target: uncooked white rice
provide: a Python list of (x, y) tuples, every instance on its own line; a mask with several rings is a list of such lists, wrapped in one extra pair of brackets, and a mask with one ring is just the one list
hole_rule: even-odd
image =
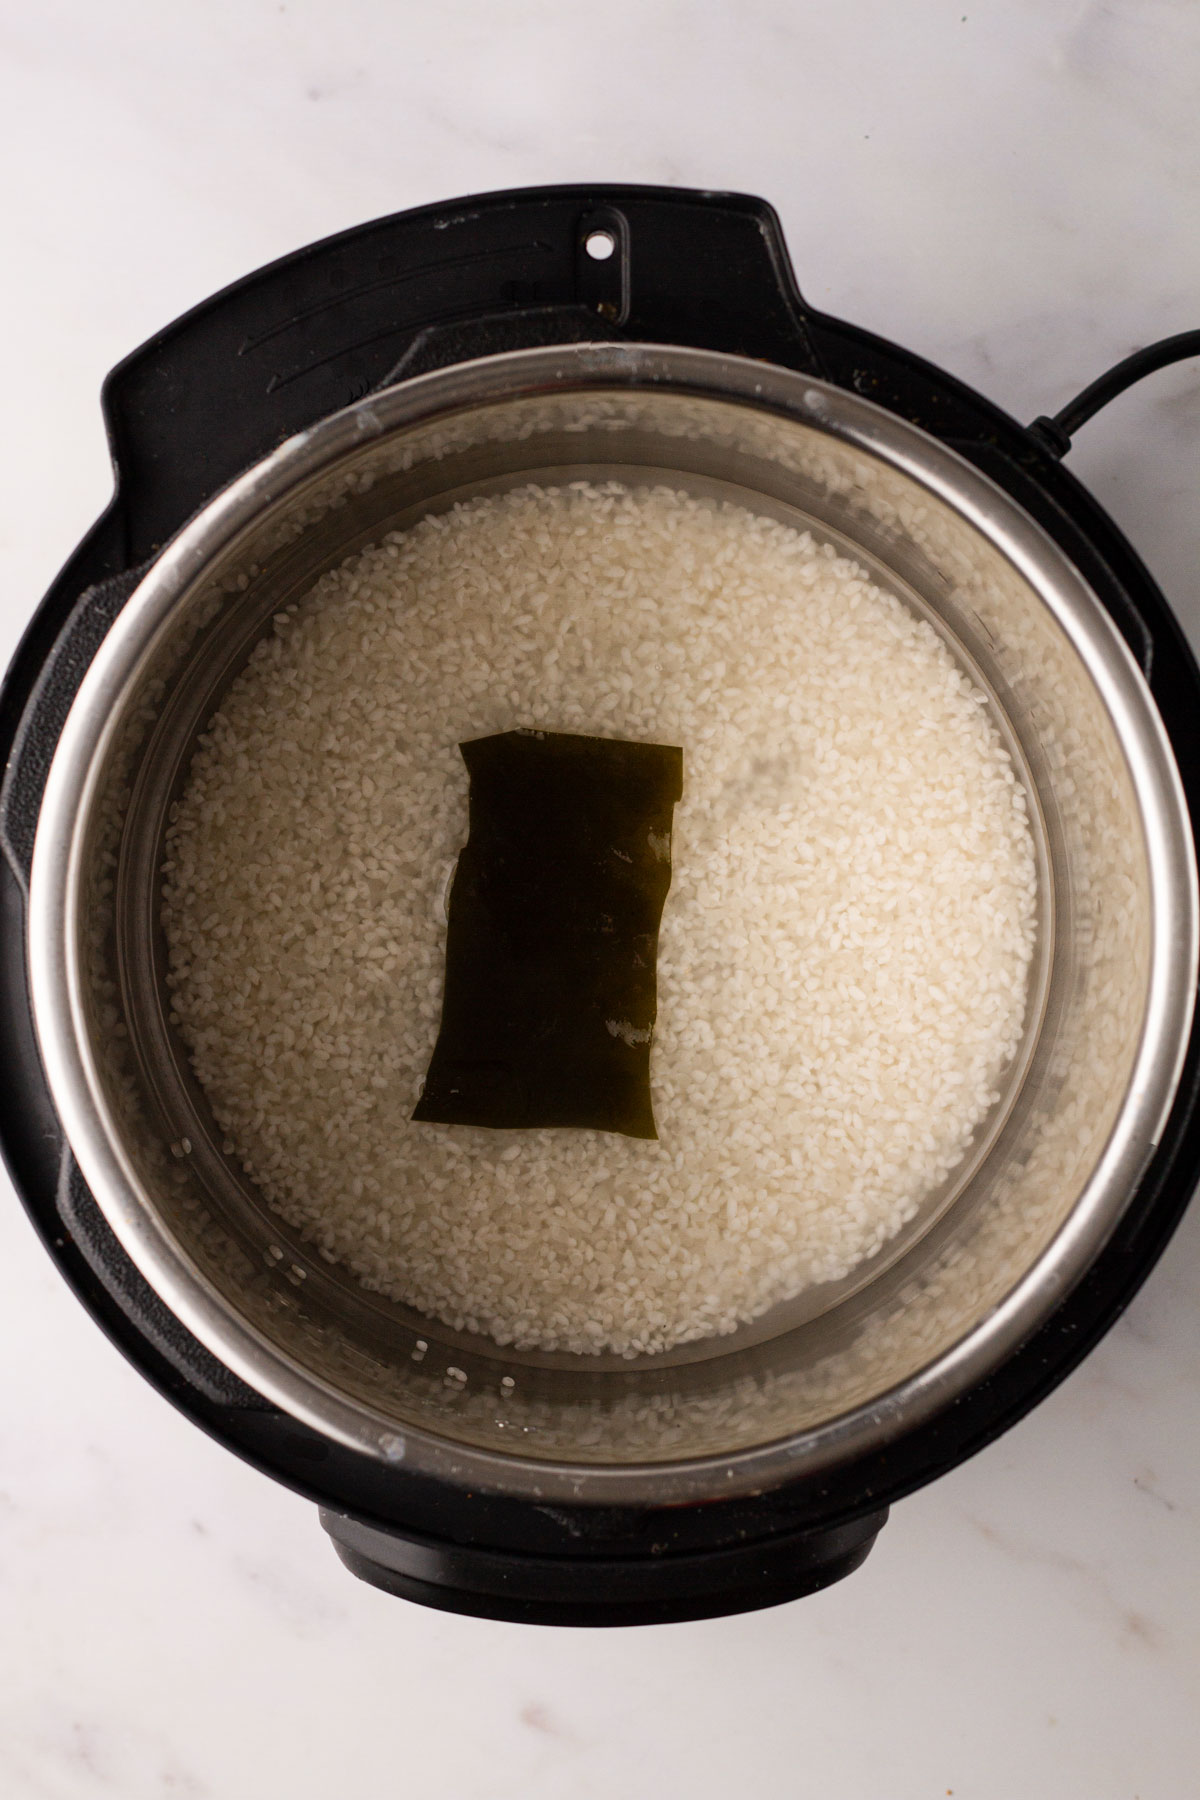
[[(275, 621), (202, 737), (168, 837), (164, 914), (177, 1019), (227, 1145), (284, 1219), (368, 1286), (450, 1323), (519, 1346), (635, 1354), (731, 1330), (812, 1284), (839, 1279), (890, 1239), (962, 1160), (1020, 1040), (1035, 931), (1035, 862), (1023, 792), (979, 692), (929, 626), (810, 536), (721, 501), (582, 483), (472, 500), (354, 556)], [(458, 742), (521, 725), (682, 745), (685, 771), (661, 934), (652, 1081), (659, 1142), (570, 1129), (503, 1132), (410, 1122), (440, 1021), (446, 879), (466, 835), (467, 782)]]

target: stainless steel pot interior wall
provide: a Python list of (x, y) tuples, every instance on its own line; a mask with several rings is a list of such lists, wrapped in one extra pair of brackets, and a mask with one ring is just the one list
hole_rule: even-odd
[[(516, 353), (404, 383), (323, 422), (250, 471), (200, 514), (147, 574), (90, 669), (55, 756), (34, 858), (31, 951), (36, 1019), (56, 1104), (88, 1183), (132, 1259), (195, 1335), (256, 1388), (327, 1435), (383, 1458), (507, 1491), (618, 1499), (691, 1499), (766, 1486), (883, 1442), (995, 1366), (1079, 1277), (1119, 1218), (1169, 1109), (1189, 1028), (1196, 961), (1196, 893), (1190, 833), (1169, 747), (1134, 662), (1070, 563), (1008, 498), (930, 438), (851, 395), (784, 371), (703, 352), (587, 345)], [(1042, 860), (1039, 958), (1023, 1055), (966, 1173), (854, 1279), (730, 1338), (633, 1363), (508, 1352), (379, 1299), (319, 1259), (263, 1202), (227, 1155), (170, 1021), (157, 897), (165, 822), (199, 732), (274, 614), (359, 546), (467, 495), (588, 473), (728, 495), (851, 549), (879, 581), (930, 620), (984, 687), (1028, 787)]]

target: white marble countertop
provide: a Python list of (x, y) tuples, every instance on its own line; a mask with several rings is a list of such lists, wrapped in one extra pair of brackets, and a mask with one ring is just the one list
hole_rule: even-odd
[[(0, 1200), (0, 1789), (3, 1800), (262, 1800), (418, 1794), (438, 1800), (713, 1800), (733, 1793), (793, 1800), (1186, 1800), (1200, 1792), (1200, 1214), (1192, 1213), (1128, 1315), (1071, 1381), (1003, 1441), (897, 1510), (862, 1572), (823, 1595), (756, 1615), (649, 1630), (575, 1634), (428, 1613), (358, 1585), (334, 1562), (311, 1507), (247, 1469), (171, 1411), (112, 1350), (57, 1277), (5, 1184)], [(611, 0), (603, 9), (538, 0), (395, 0), (171, 0), (0, 7), (0, 213), (4, 228), (4, 507), (0, 517), (0, 661), (68, 551), (106, 500), (109, 479), (96, 393), (105, 369), (157, 327), (232, 278), (323, 234), (402, 207), (488, 188), (552, 181), (634, 180), (759, 191), (781, 210), (801, 284), (815, 303), (921, 350), (1023, 417), (1053, 408), (1135, 344), (1200, 323), (1200, 11), (1192, 0)], [(1084, 431), (1070, 464), (1115, 514), (1200, 642), (1200, 365), (1156, 376)]]

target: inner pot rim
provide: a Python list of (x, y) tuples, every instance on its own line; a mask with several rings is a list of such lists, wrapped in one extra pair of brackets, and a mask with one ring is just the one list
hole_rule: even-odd
[[(403, 382), (325, 419), (286, 442), (207, 504), (160, 556), (131, 596), (88, 669), (54, 754), (39, 820), (30, 886), (29, 957), (35, 1024), (51, 1091), (79, 1169), (126, 1252), (168, 1307), (209, 1350), (265, 1397), (327, 1437), (391, 1463), (498, 1491), (610, 1503), (685, 1500), (763, 1489), (879, 1448), (973, 1386), (1030, 1335), (1084, 1272), (1126, 1209), (1170, 1110), (1189, 1036), (1198, 956), (1196, 869), (1187, 809), (1169, 741), (1140, 670), (1099, 602), (1057, 545), (995, 484), (927, 434), (855, 394), (772, 365), (692, 349), (600, 344), (511, 352)], [(169, 1233), (122, 1143), (99, 1078), (85, 1021), (77, 923), (83, 890), (85, 828), (122, 702), (182, 599), (209, 563), (266, 510), (360, 445), (385, 433), (503, 400), (652, 386), (782, 414), (878, 458), (950, 507), (1014, 566), (1042, 599), (1086, 666), (1115, 730), (1141, 805), (1151, 896), (1150, 980), (1138, 1051), (1118, 1121), (1068, 1221), (999, 1307), (952, 1348), (874, 1400), (812, 1429), (732, 1454), (649, 1464), (575, 1464), (500, 1455), (387, 1420), (315, 1375), (236, 1312)]]

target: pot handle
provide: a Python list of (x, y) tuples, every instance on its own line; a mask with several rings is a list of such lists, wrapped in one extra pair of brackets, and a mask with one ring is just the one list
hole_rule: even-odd
[(88, 587), (76, 601), (41, 668), (37, 682), (12, 731), (7, 763), (0, 786), (0, 852), (5, 856), (24, 893), (28, 888), (36, 828), (51, 757), (81, 682), (105, 635), (146, 569), (141, 565)]
[(524, 261), (524, 281), (494, 293), (487, 307), (464, 320), (435, 321), (422, 331), (388, 373), (388, 382), (493, 351), (561, 341), (613, 339), (682, 345), (767, 360), (816, 374), (825, 372), (808, 325), (810, 314), (797, 289), (778, 215), (757, 196), (667, 188), (605, 186), (514, 191), (458, 203), (439, 224), (447, 232), (461, 225), (477, 232), (482, 218), (504, 235), (503, 256), (519, 255)]
[(698, 346), (777, 362), (815, 374), (824, 373), (774, 209), (753, 196), (636, 186), (574, 186), (500, 192), (393, 215), (308, 247), (245, 278), (163, 330), (113, 370), (105, 385), (103, 403), (119, 489), (127, 566), (152, 556), (208, 498), (290, 435), (391, 381), (484, 354), (541, 343), (618, 338)]

